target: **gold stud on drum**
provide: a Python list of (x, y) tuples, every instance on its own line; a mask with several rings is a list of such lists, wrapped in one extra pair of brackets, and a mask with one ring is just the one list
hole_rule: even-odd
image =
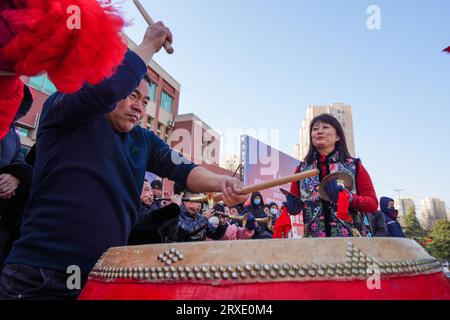
[(314, 269), (309, 269), (308, 271), (308, 275), (312, 277), (315, 277), (316, 273)]

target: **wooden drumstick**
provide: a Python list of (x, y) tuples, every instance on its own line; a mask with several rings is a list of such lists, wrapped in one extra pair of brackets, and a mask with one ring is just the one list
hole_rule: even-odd
[[(241, 194), (249, 194), (255, 192), (265, 190), (274, 187), (281, 186), (288, 183), (294, 182), (315, 176), (319, 175), (319, 170), (316, 169), (302, 172), (292, 175), (276, 179), (258, 184), (243, 187)], [(207, 195), (206, 202), (211, 206), (212, 203), (216, 203), (222, 201), (223, 194), (211, 194)]]
[(288, 183), (306, 179), (315, 176), (319, 174), (319, 171), (316, 169), (312, 170), (306, 171), (300, 173), (276, 179), (258, 184), (242, 187), (242, 194), (248, 194), (259, 191), (268, 189), (274, 187), (281, 186)]
[(16, 74), (12, 72), (8, 71), (4, 71), (0, 70), (0, 76), (15, 76)]
[[(142, 5), (139, 0), (133, 0), (134, 3), (149, 26), (153, 25), (154, 23), (153, 19), (152, 19), (148, 13)], [(173, 54), (174, 52), (174, 50), (171, 44), (166, 40), (163, 45), (165, 49), (168, 54)]]

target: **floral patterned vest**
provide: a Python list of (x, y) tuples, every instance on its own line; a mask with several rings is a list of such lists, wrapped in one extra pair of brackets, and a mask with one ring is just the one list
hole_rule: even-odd
[[(351, 208), (349, 213), (353, 219), (353, 223), (349, 223), (336, 218), (337, 208), (336, 204), (322, 200), (319, 196), (319, 188), (320, 182), (324, 177), (315, 176), (315, 177), (305, 179), (299, 182), (300, 198), (305, 204), (303, 212), (303, 216), (305, 228), (305, 237), (349, 237), (367, 235), (362, 229), (361, 217), (356, 211)], [(356, 175), (360, 161), (359, 159), (349, 158), (343, 162), (339, 162), (338, 152), (335, 151), (326, 158), (327, 170), (327, 174), (331, 174), (337, 172), (345, 172), (352, 176), (354, 182), (356, 181)], [(303, 161), (300, 165), (300, 172), (315, 169), (319, 169), (319, 156), (317, 154), (313, 163), (308, 165)], [(351, 192), (356, 193), (356, 183), (353, 184), (354, 188)]]

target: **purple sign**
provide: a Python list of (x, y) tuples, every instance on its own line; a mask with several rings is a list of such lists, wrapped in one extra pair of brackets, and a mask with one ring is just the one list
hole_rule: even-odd
[[(298, 160), (250, 136), (245, 136), (241, 139), (242, 143), (241, 148), (242, 151), (243, 179), (245, 185), (252, 185), (272, 180), (278, 178), (294, 174), (296, 168), (299, 164)], [(285, 197), (280, 191), (280, 187), (290, 191), (290, 184), (261, 191), (265, 204), (272, 202), (276, 203), (280, 206), (285, 201)]]

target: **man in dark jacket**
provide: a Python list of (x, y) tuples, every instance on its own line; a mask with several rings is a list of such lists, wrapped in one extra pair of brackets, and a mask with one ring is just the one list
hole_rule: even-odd
[[(13, 122), (8, 133), (0, 142), (0, 271), (6, 257), (10, 250), (13, 242), (19, 237), (19, 229), (22, 219), (22, 215), (28, 196), (31, 187), (32, 175), (32, 167), (25, 162), (21, 147), (20, 138), (16, 131), (15, 125)], [(24, 92), (24, 98), (15, 117), (14, 121), (18, 120), (28, 112), (33, 102), (32, 96), (29, 88), (25, 85)]]
[[(260, 192), (254, 192), (251, 196), (250, 205), (244, 208), (244, 213), (252, 215), (255, 219), (262, 218), (267, 218), (268, 216), (264, 210), (264, 203), (263, 198)], [(256, 230), (255, 228), (255, 233), (252, 239), (272, 239), (272, 233), (268, 229), (266, 224), (258, 224)]]
[(382, 197), (380, 200), (380, 208), (384, 215), (386, 221), (387, 227), (387, 237), (405, 237), (402, 228), (400, 224), (397, 220), (398, 215), (398, 211), (394, 207), (394, 200), (390, 198), (386, 197)]
[(383, 211), (378, 211), (371, 215), (370, 215), (373, 234), (374, 237), (387, 237), (387, 227), (386, 222)]
[[(184, 201), (181, 210), (176, 238), (176, 242), (185, 242), (204, 241), (207, 237), (214, 240), (218, 240), (224, 236), (228, 225), (226, 224), (219, 224), (217, 227), (210, 224), (208, 220), (211, 217), (206, 217), (200, 213), (201, 208), (201, 204), (192, 202)], [(190, 192), (186, 192), (184, 195), (185, 198), (189, 198), (199, 196)]]
[[(161, 23), (156, 23), (148, 27), (143, 42), (131, 51), (127, 51), (115, 74), (94, 86), (87, 83), (78, 91), (72, 94), (56, 92), (47, 99), (43, 107), (37, 134), (37, 145), (32, 187), (23, 217), (19, 239), (15, 241), (0, 275), (0, 299), (76, 299), (90, 272), (103, 253), (111, 247), (126, 246), (132, 227), (137, 220), (140, 210), (140, 197), (146, 171), (174, 181), (197, 192), (223, 192), (225, 202), (231, 205), (243, 201), (242, 184), (238, 179), (216, 174), (185, 159), (179, 152), (172, 149), (153, 132), (139, 126), (150, 99), (148, 66), (154, 54), (161, 49), (165, 41), (172, 41), (171, 32)], [(73, 288), (67, 285), (70, 276), (76, 276), (78, 285)]]
[(137, 221), (132, 230), (128, 242), (129, 245), (136, 245), (155, 244), (171, 242), (175, 235), (178, 228), (178, 219), (180, 211), (181, 201), (181, 197), (178, 195), (174, 195), (170, 204), (159, 209), (154, 210), (152, 209), (153, 197), (152, 191), (148, 180), (145, 180), (141, 197), (141, 209)]

